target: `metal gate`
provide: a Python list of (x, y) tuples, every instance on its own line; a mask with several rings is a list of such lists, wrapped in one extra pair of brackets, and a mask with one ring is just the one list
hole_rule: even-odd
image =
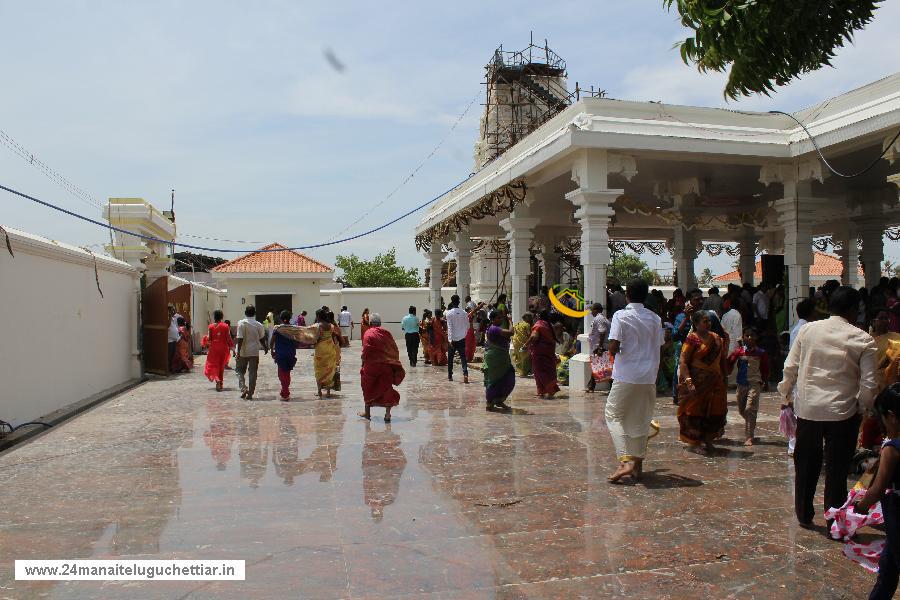
[(169, 373), (168, 354), (168, 339), (167, 334), (170, 321), (168, 314), (168, 277), (161, 277), (145, 288), (143, 292), (141, 301), (143, 353), (145, 370), (152, 373), (165, 375)]

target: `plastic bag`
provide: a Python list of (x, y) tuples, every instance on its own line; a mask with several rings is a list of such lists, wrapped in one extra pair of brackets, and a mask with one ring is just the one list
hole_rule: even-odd
[(860, 528), (871, 525), (883, 524), (884, 520), (880, 501), (866, 514), (858, 514), (853, 509), (852, 504), (865, 495), (866, 489), (859, 487), (855, 487), (849, 492), (847, 500), (840, 508), (830, 508), (824, 514), (825, 519), (834, 519), (830, 532), (831, 537), (836, 540), (841, 540), (845, 542), (843, 549), (843, 554), (869, 571), (877, 572), (877, 567), (884, 544), (884, 539), (866, 543), (854, 542), (852, 538)]
[(883, 524), (884, 520), (880, 502), (876, 503), (867, 514), (859, 514), (854, 511), (852, 506), (853, 502), (863, 497), (867, 490), (863, 488), (854, 488), (849, 492), (847, 501), (839, 508), (831, 508), (824, 512), (824, 518), (834, 520), (830, 532), (832, 539), (848, 541), (860, 528), (871, 525)]
[(797, 423), (796, 416), (791, 406), (787, 404), (781, 411), (779, 422), (779, 432), (789, 439), (795, 437), (796, 433)]
[(848, 542), (843, 546), (843, 554), (849, 559), (859, 564), (870, 572), (877, 573), (881, 554), (885, 545), (885, 540), (880, 539), (865, 543)]
[(609, 352), (605, 352), (601, 355), (593, 354), (591, 356), (591, 368), (593, 376), (596, 382), (608, 381), (612, 379), (612, 373), (614, 362), (614, 358)]

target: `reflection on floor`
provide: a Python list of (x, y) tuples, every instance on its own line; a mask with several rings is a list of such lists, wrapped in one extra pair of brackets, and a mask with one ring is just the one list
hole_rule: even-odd
[[(268, 356), (261, 360), (260, 388), (251, 402), (239, 399), (232, 371), (221, 394), (202, 377), (202, 358), (193, 373), (145, 384), (0, 457), (0, 596), (67, 598), (346, 598), (375, 597), (508, 598), (528, 597), (739, 598), (859, 597), (868, 592), (874, 577), (841, 556), (841, 545), (796, 526), (792, 514), (792, 468), (777, 430), (778, 399), (767, 394), (760, 417), (762, 443), (747, 450), (738, 442), (743, 425), (732, 404), (725, 455), (707, 459), (682, 450), (670, 399), (660, 398), (657, 409), (663, 432), (652, 441), (644, 485), (610, 486), (605, 479), (615, 465), (603, 417), (604, 397), (577, 393), (553, 401), (536, 400), (533, 380), (519, 379), (511, 404), (528, 412), (514, 415), (485, 413), (480, 373), (470, 385), (447, 381), (444, 370), (422, 365), (409, 370), (392, 424), (384, 424), (378, 408), (371, 424), (354, 416), (360, 407), (358, 344), (343, 356), (343, 390), (335, 398), (317, 400), (309, 353), (300, 356), (291, 403), (277, 401), (277, 374)], [(12, 574), (13, 559), (121, 558), (246, 559), (248, 576), (245, 582), (16, 582)]]

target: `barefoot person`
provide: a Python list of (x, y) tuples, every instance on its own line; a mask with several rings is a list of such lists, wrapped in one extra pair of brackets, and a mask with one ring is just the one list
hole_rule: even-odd
[(170, 373), (176, 373), (189, 372), (193, 367), (193, 360), (191, 330), (183, 317), (178, 317), (177, 321), (178, 325), (179, 339), (176, 345), (176, 352), (170, 367)]
[(693, 330), (685, 339), (680, 357), (677, 414), (680, 430), (680, 439), (688, 444), (693, 451), (700, 451), (710, 455), (716, 452), (712, 442), (724, 434), (727, 411), (727, 390), (725, 379), (727, 368), (727, 346), (725, 341), (710, 330), (710, 318), (707, 311), (697, 310), (690, 314)]
[(460, 297), (454, 294), (445, 316), (447, 325), (447, 334), (449, 351), (447, 360), (448, 380), (453, 381), (454, 356), (459, 353), (463, 373), (464, 383), (469, 383), (468, 376), (468, 364), (466, 352), (466, 338), (470, 324), (467, 313), (460, 306)]
[(400, 362), (398, 348), (391, 333), (382, 327), (381, 316), (374, 312), (369, 318), (369, 326), (362, 340), (362, 367), (360, 371), (361, 384), (366, 410), (357, 414), (366, 419), (371, 419), (371, 406), (380, 406), (385, 408), (385, 423), (391, 422), (391, 409), (399, 404), (399, 393), (393, 388), (403, 382), (405, 371)]
[(613, 382), (606, 404), (605, 417), (620, 465), (608, 481), (615, 483), (627, 475), (640, 481), (648, 440), (652, 432), (651, 420), (655, 405), (657, 372), (659, 367), (660, 349), (665, 339), (660, 316), (643, 306), (649, 291), (647, 281), (636, 279), (629, 283), (626, 289), (627, 305), (613, 315), (609, 332), (609, 351), (615, 358), (612, 374)]
[(290, 311), (284, 309), (280, 314), (280, 325), (275, 326), (272, 335), (271, 355), (277, 366), (277, 374), (281, 386), (280, 395), (281, 401), (288, 401), (290, 397), (291, 372), (297, 363), (296, 353), (299, 343), (293, 338), (288, 336), (287, 331), (291, 329), (290, 323), (291, 317)]
[(500, 311), (492, 310), (488, 316), (491, 324), (487, 329), (482, 370), (484, 374), (484, 382), (486, 398), (486, 411), (509, 411), (510, 409), (505, 403), (506, 399), (512, 392), (515, 386), (516, 373), (510, 358), (510, 339), (513, 335), (513, 331), (500, 327), (505, 317)]
[(555, 350), (557, 341), (550, 323), (549, 322), (549, 311), (542, 311), (537, 317), (530, 336), (526, 343), (526, 347), (530, 354), (532, 370), (537, 390), (537, 395), (542, 398), (551, 399), (559, 390), (556, 373), (557, 357)]
[(745, 420), (745, 446), (752, 446), (754, 442), (755, 430), (759, 406), (760, 395), (762, 391), (768, 391), (769, 373), (769, 365), (768, 356), (764, 349), (757, 345), (758, 333), (753, 327), (744, 328), (742, 343), (728, 356), (728, 367), (731, 372), (737, 363), (737, 401), (739, 413)]
[[(532, 313), (527, 312), (522, 315), (521, 319), (513, 328), (513, 335), (511, 341), (514, 364), (517, 375), (523, 377), (530, 375), (532, 371), (531, 362), (531, 358), (528, 350), (526, 344), (530, 336), (534, 321)], [(501, 316), (501, 323), (497, 325), (502, 327), (502, 313)]]
[(322, 398), (322, 389), (326, 390), (326, 396), (331, 398), (331, 391), (334, 387), (335, 374), (338, 368), (339, 352), (339, 341), (342, 334), (335, 321), (334, 315), (330, 310), (320, 309), (317, 313), (318, 333), (314, 351), (314, 372), (317, 383), (317, 396)]
[(208, 349), (204, 373), (209, 380), (216, 383), (216, 391), (223, 391), (223, 374), (231, 349), (235, 345), (230, 333), (230, 326), (223, 322), (223, 311), (215, 310), (213, 314), (214, 323), (209, 325), (207, 337)]

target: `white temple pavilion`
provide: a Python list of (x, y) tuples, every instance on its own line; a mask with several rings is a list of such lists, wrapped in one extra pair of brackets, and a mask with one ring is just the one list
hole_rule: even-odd
[[(488, 255), (508, 253), (508, 278), (511, 290), (510, 311), (517, 320), (525, 310), (529, 286), (560, 281), (560, 254), (574, 247), (582, 270), (585, 301), (605, 300), (606, 274), (612, 245), (654, 240), (671, 248), (680, 288), (691, 288), (695, 284), (694, 262), (705, 241), (729, 244), (739, 259), (743, 280), (752, 281), (756, 253), (783, 254), (788, 277), (791, 320), (797, 300), (807, 296), (814, 241), (823, 251), (830, 245), (841, 259), (845, 284), (861, 265), (867, 286), (874, 286), (880, 277), (885, 232), (896, 240), (900, 214), (897, 201), (900, 182), (900, 141), (891, 142), (900, 128), (900, 73), (792, 114), (808, 131), (787, 115), (578, 96), (522, 139), (516, 139), (457, 188), (440, 198), (416, 227), (416, 247), (425, 252), (431, 271), (432, 305), (439, 301), (441, 263), (453, 251), (458, 262), (457, 290), (464, 297), (474, 286), (485, 300), (501, 273), (489, 273), (482, 263)], [(874, 163), (866, 173), (848, 178), (834, 175), (825, 165), (808, 134), (813, 136), (829, 163), (840, 173), (853, 174)], [(482, 146), (490, 114), (482, 119)]]

